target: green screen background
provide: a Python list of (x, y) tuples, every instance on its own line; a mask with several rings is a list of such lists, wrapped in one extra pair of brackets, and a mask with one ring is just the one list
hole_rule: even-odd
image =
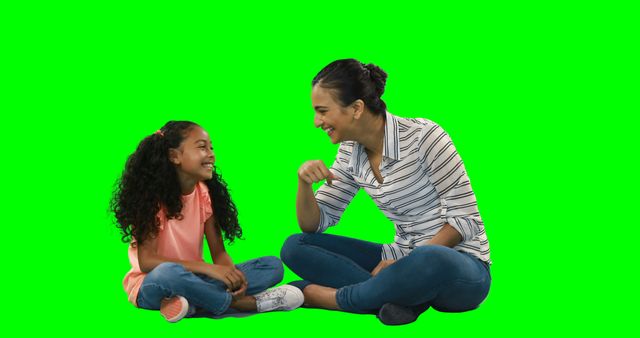
[[(3, 327), (11, 335), (50, 335), (239, 336), (318, 337), (392, 334), (502, 336), (630, 335), (637, 330), (637, 239), (635, 157), (637, 153), (637, 11), (623, 4), (551, 4), (529, 3), (428, 5), (371, 2), (347, 4), (339, 2), (183, 5), (91, 3), (1, 5), (2, 48), (3, 190)], [(447, 129), (465, 162), (490, 239), (493, 283), (489, 297), (478, 310), (455, 315), (430, 310), (411, 326), (385, 327), (373, 316), (307, 309), (235, 319), (188, 319), (172, 326), (156, 312), (136, 309), (128, 303), (121, 282), (129, 267), (126, 250), (107, 210), (112, 187), (138, 142), (171, 119), (194, 120), (211, 134), (219, 169), (230, 187), (247, 240), (226, 247), (236, 262), (264, 255), (276, 255), (287, 236), (298, 231), (295, 218), (296, 171), (305, 160), (320, 159), (331, 165), (337, 149), (321, 130), (314, 129), (309, 82), (320, 69), (333, 60), (349, 57), (377, 64), (389, 74), (384, 100), (394, 115), (429, 118)], [(331, 233), (382, 242), (392, 242), (394, 229), (364, 192), (359, 193)], [(297, 279), (288, 270), (284, 282)]]

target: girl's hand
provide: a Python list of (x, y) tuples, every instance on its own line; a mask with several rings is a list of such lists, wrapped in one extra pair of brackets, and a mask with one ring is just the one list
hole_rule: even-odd
[(329, 170), (323, 162), (319, 160), (312, 160), (304, 163), (299, 169), (298, 174), (299, 180), (304, 182), (310, 185), (314, 183), (319, 182), (326, 179), (329, 184), (332, 184), (332, 180), (339, 179), (333, 174)]
[(378, 273), (392, 264), (395, 263), (395, 260), (391, 259), (392, 260), (383, 260), (375, 267), (371, 273), (372, 276), (376, 276)]
[(224, 283), (227, 287), (230, 292), (240, 291), (244, 287), (245, 291), (246, 289), (247, 282), (243, 273), (234, 266), (218, 265), (212, 265), (209, 275), (212, 278), (220, 281)]
[(236, 300), (245, 296), (246, 291), (248, 287), (248, 281), (247, 283), (246, 278), (244, 275), (241, 270), (237, 269), (234, 271), (239, 274), (242, 278), (243, 282), (240, 288), (232, 292), (231, 291), (232, 298)]
[(247, 283), (244, 283), (241, 288), (235, 291), (231, 292), (232, 299), (234, 300), (238, 300), (243, 297), (245, 296), (248, 285)]

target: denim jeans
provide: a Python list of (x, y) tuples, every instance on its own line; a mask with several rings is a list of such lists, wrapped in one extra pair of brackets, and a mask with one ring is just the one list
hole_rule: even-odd
[[(180, 264), (167, 262), (159, 265), (146, 275), (138, 293), (137, 303), (140, 308), (159, 310), (162, 298), (179, 295), (184, 297), (188, 300), (189, 304), (217, 315), (227, 311), (232, 300), (231, 294), (227, 291), (224, 283), (204, 275), (193, 273), (187, 270)], [(268, 256), (255, 259), (236, 265), (238, 269), (242, 271), (248, 281), (247, 295), (253, 295), (263, 291), (279, 283), (283, 277), (283, 269), (282, 262), (276, 257)]]
[(391, 303), (408, 306), (420, 306), (426, 309), (429, 305), (440, 311), (453, 312), (467, 311), (476, 308), (487, 296), (491, 280), (488, 265), (471, 255), (443, 246), (422, 246), (415, 249), (407, 256), (400, 259), (373, 277), (370, 273), (381, 260), (382, 245), (335, 235), (303, 233), (290, 236), (286, 241), (281, 252), (281, 258), (288, 267), (302, 278), (309, 282), (338, 289), (336, 295), (337, 304), (343, 310), (355, 313), (370, 313), (377, 310), (385, 303)]

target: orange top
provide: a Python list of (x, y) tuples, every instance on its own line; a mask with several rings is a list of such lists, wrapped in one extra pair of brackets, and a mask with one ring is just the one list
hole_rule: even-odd
[[(167, 219), (165, 207), (161, 208), (157, 216), (160, 223), (160, 228), (157, 239), (157, 254), (163, 257), (176, 260), (203, 261), (202, 254), (202, 249), (204, 233), (204, 224), (213, 214), (208, 188), (204, 183), (200, 181), (191, 194), (182, 196), (183, 207), (181, 212), (183, 219)], [(146, 275), (140, 269), (138, 259), (137, 249), (130, 245), (128, 251), (129, 258), (132, 268), (126, 275), (123, 282), (124, 287), (130, 302), (137, 306), (137, 298), (139, 289)]]

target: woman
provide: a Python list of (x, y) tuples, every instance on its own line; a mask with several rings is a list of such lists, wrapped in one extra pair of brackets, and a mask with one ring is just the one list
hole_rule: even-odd
[[(298, 170), (297, 219), (303, 233), (290, 236), (282, 247), (281, 258), (289, 268), (305, 280), (292, 283), (303, 290), (307, 306), (361, 313), (376, 313), (383, 324), (394, 325), (410, 323), (429, 307), (442, 311), (459, 312), (477, 308), (488, 293), (491, 280), (489, 269), (489, 245), (465, 168), (447, 133), (435, 123), (424, 119), (408, 119), (390, 115), (381, 97), (385, 90), (386, 73), (373, 64), (363, 64), (353, 58), (331, 62), (312, 80), (312, 101), (315, 112), (315, 125), (326, 131), (332, 143), (340, 143), (337, 157), (329, 170), (321, 161), (307, 161)], [(361, 187), (374, 199), (379, 208), (395, 225), (396, 233), (393, 244), (380, 244), (321, 233), (338, 222), (344, 210)], [(314, 195), (311, 184), (326, 180)]]

